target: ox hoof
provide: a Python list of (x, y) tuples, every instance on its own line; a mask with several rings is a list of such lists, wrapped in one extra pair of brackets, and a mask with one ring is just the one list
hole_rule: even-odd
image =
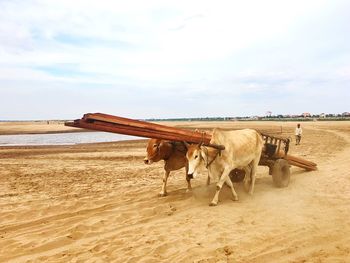
[(186, 193), (191, 193), (192, 192), (192, 188), (188, 189), (186, 189)]
[(245, 192), (249, 193), (250, 191), (251, 185), (250, 187), (250, 182), (244, 182), (243, 187), (245, 191)]
[(217, 206), (217, 203), (212, 202), (208, 205), (211, 206)]
[(233, 201), (239, 201), (239, 198), (237, 197), (233, 197)]
[(162, 193), (164, 192), (162, 192), (157, 195), (160, 197), (164, 197), (168, 195), (167, 192)]

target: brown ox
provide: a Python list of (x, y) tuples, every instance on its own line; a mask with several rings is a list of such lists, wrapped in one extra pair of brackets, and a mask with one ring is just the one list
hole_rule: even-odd
[(234, 200), (239, 200), (232, 183), (229, 177), (230, 172), (236, 168), (245, 170), (244, 186), (248, 190), (250, 194), (253, 194), (255, 181), (255, 176), (263, 145), (263, 141), (260, 134), (254, 130), (248, 129), (232, 131), (225, 131), (218, 129), (214, 129), (210, 143), (226, 146), (224, 151), (220, 151), (210, 147), (206, 147), (198, 144), (188, 145), (187, 157), (189, 164), (189, 174), (195, 176), (199, 168), (203, 163), (209, 171), (209, 177), (219, 178), (215, 195), (210, 205), (217, 205), (220, 191), (225, 182), (231, 189)]
[(163, 183), (162, 188), (158, 196), (166, 196), (167, 194), (166, 187), (168, 178), (171, 171), (174, 171), (185, 167), (186, 173), (186, 179), (188, 186), (187, 192), (188, 191), (192, 190), (190, 181), (192, 177), (188, 176), (188, 163), (186, 158), (186, 154), (187, 150), (183, 143), (179, 142), (175, 142), (162, 140), (158, 139), (149, 139), (147, 147), (147, 155), (144, 159), (144, 164), (152, 164), (153, 162), (157, 162), (164, 159), (164, 168), (165, 172), (163, 178)]

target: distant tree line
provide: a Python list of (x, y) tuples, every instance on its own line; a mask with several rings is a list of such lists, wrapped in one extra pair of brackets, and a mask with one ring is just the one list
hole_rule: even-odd
[(298, 115), (282, 115), (282, 114), (266, 116), (262, 117), (258, 116), (251, 116), (229, 117), (208, 117), (186, 118), (156, 118), (144, 119), (147, 121), (252, 121), (256, 120), (265, 121), (307, 121), (320, 120), (318, 121), (331, 120), (337, 121), (346, 120), (350, 120), (350, 113), (346, 113), (339, 114), (314, 114), (307, 116), (302, 115), (304, 114)]

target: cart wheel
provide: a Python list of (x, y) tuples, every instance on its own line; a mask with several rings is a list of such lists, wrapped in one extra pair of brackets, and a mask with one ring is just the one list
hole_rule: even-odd
[(286, 160), (282, 159), (279, 159), (275, 161), (272, 171), (272, 175), (273, 181), (276, 186), (281, 188), (283, 187), (287, 187), (289, 183), (290, 179), (290, 168), (289, 164)]
[(245, 171), (243, 170), (238, 169), (234, 169), (230, 172), (229, 176), (232, 182), (242, 182), (244, 179), (245, 175)]

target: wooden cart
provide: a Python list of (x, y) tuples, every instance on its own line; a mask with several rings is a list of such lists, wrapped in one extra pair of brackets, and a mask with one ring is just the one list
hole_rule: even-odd
[[(272, 177), (274, 184), (278, 187), (287, 187), (289, 183), (290, 177), (290, 167), (291, 165), (299, 167), (309, 171), (317, 170), (317, 164), (298, 157), (294, 156), (288, 154), (290, 140), (287, 138), (269, 135), (270, 134), (261, 133), (264, 141), (264, 144), (259, 165), (262, 166), (267, 166), (269, 169), (269, 173)], [(236, 169), (230, 172), (230, 177), (233, 182), (239, 182), (243, 180), (245, 175), (244, 170)]]
[[(130, 135), (148, 138), (155, 138), (173, 141), (185, 141), (189, 143), (203, 143), (204, 145), (223, 150), (226, 148), (222, 145), (210, 144), (211, 134), (203, 132), (182, 129), (143, 121), (130, 119), (101, 113), (86, 113), (83, 117), (72, 122), (66, 122), (64, 125), (74, 127)], [(289, 148), (289, 139), (261, 133), (264, 140), (264, 145), (259, 165), (265, 166), (269, 166), (269, 174), (271, 175), (276, 186), (281, 187), (285, 187), (289, 184), (290, 172), (290, 164), (309, 171), (317, 169), (317, 164), (298, 157), (292, 156), (288, 154)], [(245, 171), (236, 169), (230, 173), (231, 180), (235, 182), (243, 180)]]

